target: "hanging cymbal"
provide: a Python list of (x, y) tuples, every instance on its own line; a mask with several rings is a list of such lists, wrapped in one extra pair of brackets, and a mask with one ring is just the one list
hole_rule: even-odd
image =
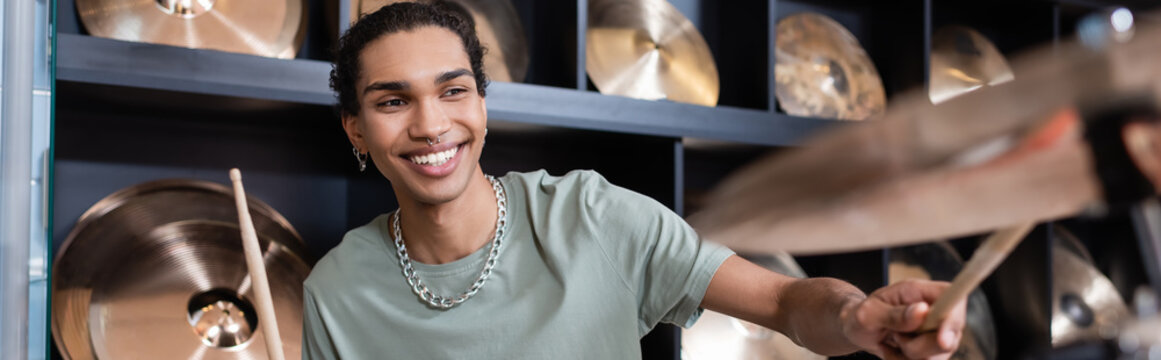
[[(59, 251), (53, 265), (52, 333), (64, 359), (185, 359), (245, 359), (265, 358), (264, 333), (250, 301), (253, 297), (243, 253), (232, 191), (219, 184), (192, 180), (163, 180), (141, 184), (116, 192), (97, 203), (82, 216)], [(250, 210), (264, 255), (272, 295), (285, 353), (291, 358), (299, 358), (301, 332), (302, 284), (310, 270), (305, 247), (295, 230), (281, 215), (257, 199), (249, 198)]]
[[(827, 358), (801, 347), (784, 335), (757, 325), (713, 311), (706, 310), (692, 327), (682, 331), (682, 360), (731, 359), (741, 360), (782, 359), (810, 360)], [(783, 253), (758, 257), (746, 257), (751, 261), (770, 270), (789, 276), (801, 278), (807, 276), (790, 255)]]
[(1098, 341), (1112, 337), (1123, 323), (1131, 318), (1128, 307), (1111, 281), (1095, 268), (1090, 256), (1078, 239), (1063, 227), (1054, 226), (1053, 231), (1056, 235), (1056, 241), (1052, 253), (1052, 272), (1053, 286), (1051, 330), (1052, 346), (1058, 347), (1081, 341)]
[[(947, 242), (938, 242), (889, 249), (890, 259), (888, 270), (889, 284), (908, 279), (917, 279), (947, 281), (952, 281), (963, 268), (963, 260)], [(995, 324), (986, 296), (981, 289), (975, 289), (968, 298), (966, 321), (968, 331), (964, 332), (959, 347), (950, 358), (957, 360), (991, 360), (997, 358), (997, 342)]]
[(1004, 57), (988, 39), (973, 29), (962, 26), (945, 26), (935, 33), (932, 39), (932, 48), (930, 56), (929, 96), (932, 102), (937, 104), (964, 93), (986, 86), (993, 86), (1011, 81), (1014, 77), (1012, 71)]
[(246, 0), (242, 1), (218, 0), (76, 0), (76, 10), (89, 33), (96, 36), (122, 40), (241, 53), (280, 58), (294, 58), (305, 36), (306, 13), (303, 0)]
[(864, 120), (883, 113), (886, 106), (885, 94), (879, 74), (867, 54), (853, 35), (833, 19), (817, 13), (799, 13), (784, 18), (776, 25), (775, 62), (774, 70), (776, 81), (775, 94), (779, 104), (785, 112), (792, 115), (850, 120)]
[(719, 77), (714, 60), (705, 41), (690, 21), (665, 0), (590, 0), (589, 4), (588, 29), (586, 35), (586, 72), (601, 93), (651, 100), (666, 100), (711, 106), (717, 105), (719, 93)]
[[(481, 43), (487, 50), (484, 55), (485, 72), (490, 80), (506, 82), (523, 82), (526, 76), (530, 60), (526, 37), (519, 17), (514, 6), (510, 0), (448, 0), (449, 3), (460, 6), (457, 10), (470, 17), (475, 23), (477, 35)], [(361, 16), (376, 11), (384, 6), (409, 0), (354, 0), (350, 19), (352, 23)]]

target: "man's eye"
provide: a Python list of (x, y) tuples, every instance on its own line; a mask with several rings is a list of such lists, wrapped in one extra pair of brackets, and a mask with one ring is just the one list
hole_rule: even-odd
[(464, 92), (467, 91), (461, 88), (454, 88), (448, 90), (443, 94), (446, 96), (451, 96), (459, 94)]
[(401, 106), (405, 104), (404, 100), (398, 99), (392, 99), (379, 103), (380, 108), (381, 107), (385, 107), (383, 106), (392, 107)]

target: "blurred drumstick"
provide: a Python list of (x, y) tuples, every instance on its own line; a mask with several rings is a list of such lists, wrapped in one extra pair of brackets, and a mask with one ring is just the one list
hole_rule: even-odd
[(244, 252), (255, 296), (260, 326), (265, 329), (265, 335), (268, 358), (275, 360), (284, 360), (285, 358), (279, 333), (265, 267), (255, 229), (249, 212), (240, 172), (237, 168), (232, 168), (229, 173), (233, 185), (243, 244)]
[(919, 333), (937, 330), (940, 324), (957, 304), (964, 301), (971, 293), (1013, 250), (1030, 231), (1034, 227), (1034, 223), (1025, 223), (999, 230), (984, 241), (977, 249), (974, 254), (954, 280), (933, 305), (924, 322), (919, 329)]

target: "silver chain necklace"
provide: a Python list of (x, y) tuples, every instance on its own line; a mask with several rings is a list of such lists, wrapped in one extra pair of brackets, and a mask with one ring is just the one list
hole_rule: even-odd
[(491, 247), (483, 268), (476, 280), (464, 293), (453, 297), (446, 297), (434, 294), (421, 280), (413, 267), (401, 234), (400, 217), (400, 209), (393, 213), (393, 239), (403, 274), (415, 294), (422, 300), (433, 307), (441, 309), (449, 309), (469, 299), (479, 291), (490, 276), (497, 261), (501, 246), (506, 223), (507, 210), (504, 188), (497, 179), (490, 175), (485, 175), (492, 185), (497, 201), (497, 219), (495, 233), (491, 243)]

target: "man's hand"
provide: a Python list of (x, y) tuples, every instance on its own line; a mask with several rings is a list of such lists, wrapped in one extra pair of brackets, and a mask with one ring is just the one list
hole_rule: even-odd
[(860, 302), (852, 302), (843, 308), (841, 315), (844, 333), (850, 342), (867, 351), (887, 360), (902, 359), (948, 359), (958, 347), (965, 324), (966, 302), (961, 302), (941, 324), (936, 331), (916, 334), (927, 315), (931, 305), (948, 287), (949, 283), (920, 280), (907, 280), (879, 289)]

